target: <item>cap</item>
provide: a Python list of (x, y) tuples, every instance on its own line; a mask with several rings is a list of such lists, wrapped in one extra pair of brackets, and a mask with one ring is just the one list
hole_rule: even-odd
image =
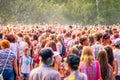
[(54, 53), (53, 57), (57, 56), (61, 53), (57, 52), (52, 52)]
[(114, 45), (117, 45), (115, 46), (120, 45), (120, 38), (117, 38), (114, 43)]

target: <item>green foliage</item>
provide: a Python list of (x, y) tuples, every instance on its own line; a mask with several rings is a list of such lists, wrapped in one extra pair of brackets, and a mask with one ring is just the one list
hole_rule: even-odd
[(80, 23), (84, 25), (89, 24), (115, 24), (120, 22), (120, 5), (120, 0), (99, 0), (97, 1), (99, 1), (98, 7), (97, 8), (96, 1), (98, 0), (5, 0), (0, 0), (0, 23), (5, 24), (12, 23), (10, 24), (18, 23), (22, 23), (26, 24), (33, 23), (31, 24), (38, 23), (52, 23), (57, 22), (63, 24), (67, 24)]

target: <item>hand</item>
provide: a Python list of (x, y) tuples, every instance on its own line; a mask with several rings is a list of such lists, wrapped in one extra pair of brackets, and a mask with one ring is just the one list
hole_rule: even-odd
[(19, 76), (16, 76), (16, 80), (20, 80)]

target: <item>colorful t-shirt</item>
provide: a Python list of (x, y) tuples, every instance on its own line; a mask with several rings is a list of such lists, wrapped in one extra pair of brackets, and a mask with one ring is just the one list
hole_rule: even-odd
[(98, 61), (93, 61), (91, 65), (92, 66), (86, 66), (82, 61), (80, 64), (80, 68), (81, 72), (85, 73), (87, 75), (88, 79), (89, 80), (96, 80), (100, 79), (101, 74), (100, 76), (101, 72), (100, 74), (100, 66)]
[(13, 60), (17, 58), (16, 57), (14, 53), (12, 51), (8, 50), (0, 50), (0, 70), (2, 70), (4, 66), (6, 61), (10, 51), (10, 55), (7, 62), (5, 69), (13, 70)]

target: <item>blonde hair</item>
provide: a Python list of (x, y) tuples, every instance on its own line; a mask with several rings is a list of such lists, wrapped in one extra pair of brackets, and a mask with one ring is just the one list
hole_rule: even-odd
[(89, 66), (90, 64), (91, 66), (91, 64), (94, 60), (94, 58), (91, 47), (90, 46), (87, 46), (83, 47), (81, 58), (81, 61), (85, 63), (85, 64)]

